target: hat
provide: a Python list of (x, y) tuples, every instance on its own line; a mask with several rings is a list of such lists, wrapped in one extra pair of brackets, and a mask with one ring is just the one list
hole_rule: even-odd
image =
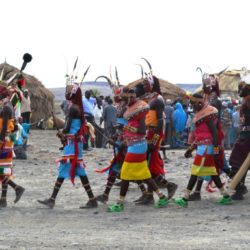
[(23, 92), (28, 92), (28, 89), (24, 89)]

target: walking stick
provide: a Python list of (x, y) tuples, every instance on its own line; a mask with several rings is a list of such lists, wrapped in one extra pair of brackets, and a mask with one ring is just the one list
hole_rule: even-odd
[(248, 155), (244, 161), (240, 168), (236, 174), (233, 178), (233, 179), (230, 184), (230, 188), (231, 190), (235, 190), (236, 186), (237, 186), (241, 179), (248, 170), (250, 165), (250, 153), (249, 151)]

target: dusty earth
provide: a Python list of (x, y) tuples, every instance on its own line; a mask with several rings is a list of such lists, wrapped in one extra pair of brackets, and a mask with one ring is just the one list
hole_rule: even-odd
[[(54, 162), (60, 154), (59, 150), (60, 144), (53, 131), (32, 130), (30, 135), (28, 151), (28, 160), (15, 160), (15, 181), (27, 189), (19, 203), (13, 204), (14, 192), (10, 188), (8, 192), (8, 207), (0, 210), (0, 249), (130, 249), (239, 249), (250, 249), (250, 195), (246, 194), (246, 199), (233, 205), (224, 207), (214, 204), (219, 196), (218, 192), (210, 194), (203, 190), (202, 195), (202, 201), (190, 202), (188, 208), (178, 208), (174, 203), (163, 209), (156, 209), (152, 206), (146, 207), (134, 205), (133, 200), (141, 194), (133, 183), (128, 194), (124, 212), (112, 214), (106, 212), (107, 205), (100, 204), (97, 209), (89, 210), (83, 210), (78, 208), (87, 202), (87, 196), (78, 180), (74, 188), (69, 181), (65, 182), (60, 192), (54, 210), (48, 209), (37, 203), (37, 199), (48, 198), (51, 193), (57, 173)], [(85, 154), (88, 175), (95, 194), (100, 194), (103, 190), (107, 175), (96, 174), (93, 170), (106, 166), (112, 156), (112, 149), (95, 149)], [(170, 161), (166, 166), (168, 179), (177, 183), (179, 187), (175, 196), (180, 196), (188, 181), (192, 159), (187, 160), (183, 156), (183, 151), (171, 151), (167, 152)], [(118, 197), (119, 189), (115, 187), (111, 192), (109, 204), (114, 203)], [(246, 183), (250, 189), (249, 176)]]

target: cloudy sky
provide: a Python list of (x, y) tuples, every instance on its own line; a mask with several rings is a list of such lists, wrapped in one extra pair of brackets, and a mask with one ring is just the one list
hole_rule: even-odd
[(117, 66), (120, 80), (122, 84), (126, 84), (140, 77), (140, 68), (135, 64), (142, 63), (146, 70), (148, 68), (140, 58), (145, 57), (152, 63), (154, 75), (174, 83), (200, 83), (200, 74), (194, 70), (200, 65), (206, 72), (217, 72), (229, 65), (231, 69), (245, 67), (250, 68), (250, 58), (249, 13), (250, 1), (246, 0), (94, 0), (9, 0), (1, 2), (1, 10), (0, 19), (1, 23), (0, 62), (6, 58), (7, 62), (19, 68), (22, 63), (22, 55), (26, 52), (32, 53), (33, 59), (24, 72), (36, 76), (47, 87), (57, 87), (65, 85), (65, 73), (71, 73), (76, 56), (80, 57), (77, 72), (80, 79), (90, 63), (91, 67), (85, 80), (93, 80), (99, 75), (109, 75), (109, 67)]

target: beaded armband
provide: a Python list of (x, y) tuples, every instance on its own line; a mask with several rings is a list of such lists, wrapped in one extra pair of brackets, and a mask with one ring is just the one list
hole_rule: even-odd
[(126, 130), (131, 132), (136, 133), (138, 132), (138, 128), (130, 126), (131, 125), (127, 125), (125, 128)]
[(154, 145), (156, 145), (160, 137), (160, 135), (158, 134), (154, 134), (153, 139), (152, 137), (151, 143)]
[(218, 146), (215, 146), (213, 150), (213, 154), (217, 154), (215, 155), (219, 154), (219, 153), (220, 150)]

